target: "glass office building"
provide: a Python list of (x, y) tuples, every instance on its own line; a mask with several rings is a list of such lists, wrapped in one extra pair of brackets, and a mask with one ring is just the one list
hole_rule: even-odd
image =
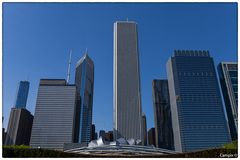
[(78, 143), (90, 142), (91, 140), (91, 136), (92, 118), (93, 98), (94, 77), (94, 64), (92, 60), (90, 58), (87, 53), (77, 62), (75, 76), (75, 82), (77, 89), (77, 104), (76, 127), (78, 131), (78, 135), (77, 139), (76, 139)]
[(29, 86), (29, 82), (27, 81), (20, 81), (18, 87), (16, 96), (16, 100), (14, 106), (16, 108), (26, 108), (27, 98), (28, 98)]
[(226, 109), (228, 118), (228, 122), (232, 140), (236, 140), (238, 136), (238, 64), (235, 62), (221, 62), (218, 66), (218, 70), (220, 81)]
[(167, 72), (171, 107), (174, 141), (174, 146), (176, 151), (183, 152), (206, 149), (208, 148), (219, 147), (224, 144), (229, 142), (230, 138), (228, 126), (225, 115), (215, 69), (213, 58), (210, 56), (208, 51), (193, 51), (177, 50), (172, 57), (168, 60), (167, 67)]
[(115, 140), (122, 137), (126, 138), (130, 138), (139, 139), (143, 142), (142, 127), (142, 115), (141, 102), (140, 79), (140, 70), (138, 45), (137, 30), (137, 23), (130, 21), (119, 21), (114, 23), (114, 88), (114, 95), (113, 122), (114, 138)]
[(153, 94), (153, 101), (154, 121), (155, 127), (156, 143), (156, 147), (161, 148), (172, 150), (174, 149), (173, 138), (172, 121), (171, 116), (170, 103), (168, 87), (168, 81), (166, 80), (153, 80), (152, 84)]
[(74, 123), (75, 123), (76, 93), (76, 85), (68, 85), (64, 79), (41, 79), (38, 90), (36, 105), (31, 135), (30, 144), (31, 147), (36, 148), (40, 147), (42, 148), (55, 149), (62, 150), (64, 143), (73, 143), (74, 141), (75, 128)]

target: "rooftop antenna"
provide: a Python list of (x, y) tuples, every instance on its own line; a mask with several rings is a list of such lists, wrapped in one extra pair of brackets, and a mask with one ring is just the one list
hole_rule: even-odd
[(128, 21), (128, 16), (127, 18), (127, 23)]
[(88, 52), (88, 49), (86, 47), (85, 54), (89, 53)]
[(67, 84), (69, 84), (70, 76), (70, 71), (71, 61), (72, 49), (70, 51), (69, 61), (68, 66), (67, 81)]

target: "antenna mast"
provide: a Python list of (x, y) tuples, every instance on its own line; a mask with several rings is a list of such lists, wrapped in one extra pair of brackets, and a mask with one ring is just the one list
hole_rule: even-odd
[(67, 84), (69, 84), (70, 76), (70, 71), (71, 61), (72, 49), (70, 51), (69, 61), (68, 66), (67, 81)]

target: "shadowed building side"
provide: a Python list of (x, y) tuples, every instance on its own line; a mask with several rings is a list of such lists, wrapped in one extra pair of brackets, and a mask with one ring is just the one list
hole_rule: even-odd
[(170, 150), (174, 150), (173, 136), (172, 123), (170, 105), (169, 93), (168, 88), (168, 81), (166, 80), (153, 80), (152, 84), (153, 96), (153, 102), (154, 118), (156, 141), (156, 146), (159, 148), (169, 149)]
[(5, 140), (5, 145), (29, 145), (33, 120), (33, 116), (26, 108), (27, 101), (29, 89), (29, 82), (27, 81), (20, 81), (18, 87), (16, 95), (16, 100), (14, 106), (11, 110)]
[(142, 126), (143, 134), (143, 140), (144, 138), (143, 145), (146, 146), (147, 146), (147, 138), (148, 140), (147, 135), (147, 127), (146, 116), (143, 112), (142, 114), (142, 122), (143, 128)]
[(226, 111), (227, 113), (228, 121), (231, 137), (232, 140), (237, 140), (238, 136), (238, 64), (235, 62), (221, 62), (218, 66), (219, 80), (220, 78), (221, 87), (225, 104)]
[(5, 143), (5, 145), (29, 145), (31, 133), (32, 126), (33, 120), (33, 115), (27, 110), (23, 108), (12, 108), (10, 114), (6, 136)]

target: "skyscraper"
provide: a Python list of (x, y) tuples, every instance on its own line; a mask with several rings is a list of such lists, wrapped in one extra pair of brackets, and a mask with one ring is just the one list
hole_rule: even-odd
[(9, 119), (8, 126), (5, 139), (5, 145), (29, 145), (29, 144), (31, 133), (33, 119), (33, 115), (26, 109), (26, 105), (28, 96), (29, 86), (29, 82), (27, 81), (20, 81), (19, 84), (17, 92), (16, 100), (14, 106), (11, 110)]
[(12, 108), (10, 114), (8, 125), (5, 142), (5, 145), (29, 145), (31, 133), (32, 126), (33, 120), (33, 116), (29, 111), (24, 108)]
[(77, 89), (77, 112), (78, 114), (76, 118), (77, 118), (76, 128), (78, 129), (78, 135), (77, 139), (78, 143), (82, 143), (86, 142), (87, 143), (91, 141), (91, 133), (92, 119), (93, 99), (94, 76), (94, 64), (92, 60), (90, 58), (86, 52), (85, 55), (77, 62), (76, 69), (75, 78), (75, 82)]
[(20, 81), (19, 83), (17, 92), (16, 96), (16, 100), (14, 106), (16, 108), (26, 108), (27, 98), (28, 98), (29, 86), (29, 82), (27, 81)]
[(73, 143), (76, 132), (75, 127), (76, 96), (76, 85), (68, 85), (64, 79), (41, 79), (40, 81), (37, 98), (34, 118), (33, 123), (30, 145), (34, 148), (40, 147), (43, 148), (56, 149), (63, 150), (63, 143)]
[(142, 122), (143, 128), (142, 126), (143, 136), (143, 145), (147, 146), (147, 129), (146, 116), (143, 112), (142, 114)]
[(236, 62), (221, 62), (218, 66), (218, 70), (220, 81), (226, 109), (228, 118), (228, 122), (232, 140), (236, 140), (238, 136), (238, 91), (238, 66)]
[(113, 108), (114, 138), (115, 140), (121, 137), (139, 139), (143, 141), (142, 128), (142, 119), (141, 100), (140, 81), (139, 54), (138, 48), (137, 27), (137, 23), (128, 21), (126, 22), (115, 22), (114, 25), (114, 110)]
[(163, 148), (167, 149), (172, 150), (174, 149), (173, 136), (172, 123), (170, 105), (169, 95), (168, 86), (168, 81), (166, 80), (153, 80), (152, 84), (153, 94), (153, 104), (154, 116), (155, 128), (156, 142), (156, 146), (159, 148)]
[(214, 147), (218, 147), (225, 143), (229, 143), (230, 138), (222, 103), (220, 92), (217, 79), (213, 60), (208, 51), (184, 51), (177, 50), (174, 54), (168, 61), (167, 66), (167, 70), (168, 82), (170, 98), (173, 129), (175, 150), (181, 152), (191, 151), (204, 149)]

